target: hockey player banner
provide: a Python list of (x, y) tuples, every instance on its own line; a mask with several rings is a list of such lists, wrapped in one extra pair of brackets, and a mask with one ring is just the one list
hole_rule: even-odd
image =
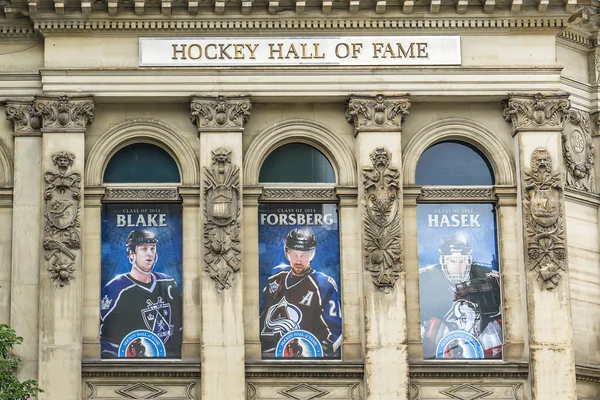
[(425, 359), (502, 359), (502, 325), (500, 279), (497, 253), (496, 222), (493, 204), (419, 204), (417, 208), (420, 303), (422, 339)]
[(102, 244), (101, 281), (102, 286), (100, 307), (101, 315), (100, 330), (101, 358), (180, 358), (182, 337), (182, 217), (180, 204), (137, 204), (104, 204), (102, 211), (101, 240)]
[(263, 359), (284, 358), (304, 358), (341, 359), (342, 323), (340, 282), (340, 251), (337, 208), (336, 204), (269, 204), (259, 204), (259, 231), (260, 309), (259, 313), (260, 337)]

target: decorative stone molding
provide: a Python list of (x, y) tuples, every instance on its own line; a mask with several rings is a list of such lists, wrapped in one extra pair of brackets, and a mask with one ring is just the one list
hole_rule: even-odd
[(591, 135), (592, 137), (596, 137), (600, 136), (600, 111), (596, 111), (590, 115), (591, 123)]
[(362, 131), (400, 131), (402, 123), (405, 117), (409, 112), (411, 104), (408, 96), (384, 96), (380, 94), (373, 97), (352, 96), (347, 104), (347, 109), (345, 114), (348, 122), (354, 125), (356, 134)]
[(567, 116), (570, 105), (567, 93), (562, 92), (555, 95), (545, 95), (538, 93), (533, 95), (525, 94), (511, 94), (508, 101), (503, 101), (504, 110), (503, 115), (506, 121), (511, 123), (515, 134), (521, 129), (542, 129), (546, 130), (554, 128), (562, 131), (564, 122)]
[(204, 226), (204, 244), (205, 250), (204, 259), (206, 263), (205, 270), (215, 282), (216, 287), (219, 292), (231, 288), (234, 273), (239, 271), (241, 259), (240, 223), (240, 176), (239, 167), (231, 164), (231, 150), (220, 148), (212, 152), (212, 164), (210, 169), (204, 168), (204, 205), (203, 210), (205, 219)]
[(488, 201), (492, 200), (492, 188), (451, 188), (429, 187), (423, 187), (421, 190), (420, 200), (450, 200), (463, 201)]
[(569, 114), (562, 133), (563, 155), (564, 161), (566, 186), (591, 193), (595, 193), (594, 168), (594, 153), (590, 129), (590, 119), (588, 113), (577, 110), (571, 110)]
[(105, 362), (107, 361), (82, 361), (82, 377), (86, 380), (93, 382), (102, 381), (109, 381), (131, 382), (130, 378), (136, 378), (135, 381), (139, 381), (143, 380), (163, 381), (167, 378), (189, 381), (199, 379), (201, 375), (201, 368), (198, 361), (186, 361), (146, 360), (142, 363), (132, 363), (127, 361)]
[(94, 119), (94, 105), (92, 96), (72, 96), (62, 95), (57, 97), (36, 96), (34, 102), (34, 113), (40, 115), (42, 120), (42, 128), (45, 131), (72, 132), (84, 132), (88, 123), (92, 123)]
[(70, 172), (75, 157), (72, 153), (60, 152), (52, 155), (52, 160), (58, 171), (57, 173), (48, 171), (44, 174), (44, 180), (46, 184), (44, 195), (44, 223), (43, 246), (45, 253), (45, 259), (51, 264), (48, 268), (51, 279), (58, 286), (64, 286), (74, 279), (75, 268), (73, 265), (77, 255), (76, 251), (80, 249), (80, 194), (81, 174), (77, 172)]
[(179, 195), (176, 187), (161, 187), (139, 188), (129, 188), (107, 187), (102, 200), (119, 201), (134, 201), (155, 200), (170, 201), (179, 200)]
[(170, 154), (178, 166), (183, 186), (200, 186), (200, 176), (197, 157), (193, 148), (181, 133), (167, 124), (151, 119), (134, 119), (122, 122), (111, 128), (99, 138), (92, 148), (86, 160), (85, 175), (86, 186), (99, 186), (103, 184), (104, 171), (110, 159), (118, 150), (131, 144), (141, 142), (153, 144), (162, 148)]
[(528, 270), (537, 272), (537, 279), (541, 282), (542, 288), (549, 290), (556, 288), (562, 275), (566, 270), (566, 247), (564, 239), (563, 204), (563, 191), (561, 173), (552, 171), (552, 159), (548, 151), (544, 148), (538, 148), (531, 153), (531, 168), (524, 171), (523, 198), (523, 206), (525, 217), (525, 243), (527, 251), (526, 264)]
[(250, 96), (242, 96), (234, 98), (226, 98), (225, 96), (207, 97), (193, 97), (190, 104), (190, 117), (193, 124), (197, 126), (199, 131), (208, 130), (212, 131), (217, 130), (229, 131), (236, 130), (243, 130), (245, 124), (249, 118), (252, 105), (250, 101)]
[(493, 394), (493, 392), (468, 383), (459, 385), (440, 391), (439, 393), (454, 399), (465, 400), (474, 400), (483, 398)]
[(480, 123), (471, 120), (459, 118), (449, 118), (429, 124), (416, 133), (403, 150), (403, 185), (415, 185), (416, 167), (421, 154), (428, 148), (438, 142), (446, 140), (454, 140), (466, 142), (474, 146), (482, 152), (490, 163), (494, 172), (495, 185), (516, 185), (515, 168), (512, 155), (495, 133)]
[(370, 272), (374, 283), (381, 291), (388, 293), (392, 291), (402, 269), (402, 245), (400, 191), (399, 170), (390, 166), (392, 154), (382, 147), (374, 150), (370, 156), (373, 167), (366, 167), (362, 168), (364, 191), (362, 204), (363, 210), (363, 230), (365, 258), (365, 269)]
[(296, 201), (300, 200), (313, 201), (334, 201), (337, 199), (335, 191), (333, 188), (300, 188), (294, 189), (280, 188), (263, 188), (262, 193), (261, 200), (266, 201), (270, 200), (285, 201)]
[(41, 115), (34, 110), (34, 105), (33, 101), (8, 101), (6, 105), (5, 112), (6, 118), (13, 122), (14, 133), (17, 135), (41, 135), (40, 127), (42, 126)]
[(313, 385), (306, 383), (303, 383), (296, 385), (277, 392), (282, 395), (288, 398), (296, 399), (298, 400), (319, 398), (327, 395), (330, 392)]
[(10, 150), (6, 145), (2, 139), (0, 139), (0, 187), (7, 187), (12, 186), (13, 180), (13, 163)]
[(335, 172), (337, 185), (350, 186), (357, 186), (357, 168), (353, 152), (339, 134), (318, 122), (300, 119), (293, 119), (273, 124), (259, 133), (250, 145), (244, 156), (244, 185), (258, 185), (260, 170), (263, 162), (274, 149), (289, 143), (303, 143), (311, 146), (322, 152), (331, 163)]
[(275, 380), (264, 380), (246, 383), (246, 400), (267, 399), (285, 399), (308, 400), (313, 399), (362, 400), (361, 389), (361, 383), (354, 380), (342, 379), (317, 379), (298, 383), (298, 380), (286, 380), (279, 379)]
[(121, 382), (107, 381), (99, 381), (97, 382), (85, 381), (86, 387), (85, 393), (86, 399), (107, 398), (148, 399), (160, 398), (171, 399), (184, 399), (197, 400), (197, 382), (145, 382), (129, 383), (125, 381)]

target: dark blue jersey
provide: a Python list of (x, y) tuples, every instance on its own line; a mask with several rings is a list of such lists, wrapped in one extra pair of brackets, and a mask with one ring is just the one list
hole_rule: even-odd
[(325, 274), (312, 270), (305, 276), (293, 276), (290, 265), (282, 265), (273, 269), (263, 290), (260, 308), (260, 335), (262, 350), (267, 355), (273, 352), (280, 338), (287, 333), (296, 330), (304, 330), (309, 332), (317, 338), (324, 346), (327, 356), (334, 352), (338, 352), (342, 342), (341, 302), (338, 289), (334, 279)]
[(101, 319), (100, 334), (102, 358), (109, 358), (118, 357), (119, 349), (122, 340), (130, 333), (137, 330), (146, 330), (151, 332), (159, 338), (165, 345), (166, 357), (180, 358), (181, 354), (182, 328), (182, 300), (176, 283), (170, 276), (152, 271), (152, 280), (148, 284), (137, 281), (128, 274), (119, 275), (106, 284), (102, 291), (101, 298)]

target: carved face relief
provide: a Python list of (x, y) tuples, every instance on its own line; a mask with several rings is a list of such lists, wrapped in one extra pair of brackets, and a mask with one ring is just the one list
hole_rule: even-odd
[(386, 169), (389, 165), (390, 161), (390, 155), (388, 151), (384, 148), (376, 148), (370, 155), (371, 160), (374, 166), (378, 171), (382, 171)]
[(536, 172), (546, 173), (552, 171), (552, 160), (550, 155), (547, 150), (543, 149), (536, 149), (532, 154), (531, 162), (532, 170)]

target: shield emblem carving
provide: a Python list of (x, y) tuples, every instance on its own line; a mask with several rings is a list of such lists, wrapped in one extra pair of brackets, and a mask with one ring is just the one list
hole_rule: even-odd
[(217, 225), (223, 226), (227, 225), (233, 221), (235, 215), (234, 210), (237, 210), (237, 197), (231, 188), (223, 184), (221, 184), (208, 191), (208, 206), (207, 211), (209, 219)]
[(78, 214), (79, 202), (80, 201), (73, 198), (73, 193), (70, 188), (65, 188), (57, 185), (52, 191), (52, 197), (46, 203), (46, 216), (51, 225), (60, 230), (66, 229), (74, 225)]
[(531, 209), (531, 214), (534, 221), (540, 225), (545, 227), (553, 225), (557, 221), (559, 213), (559, 192), (554, 189), (549, 188), (545, 189), (540, 189), (534, 190), (530, 205)]

